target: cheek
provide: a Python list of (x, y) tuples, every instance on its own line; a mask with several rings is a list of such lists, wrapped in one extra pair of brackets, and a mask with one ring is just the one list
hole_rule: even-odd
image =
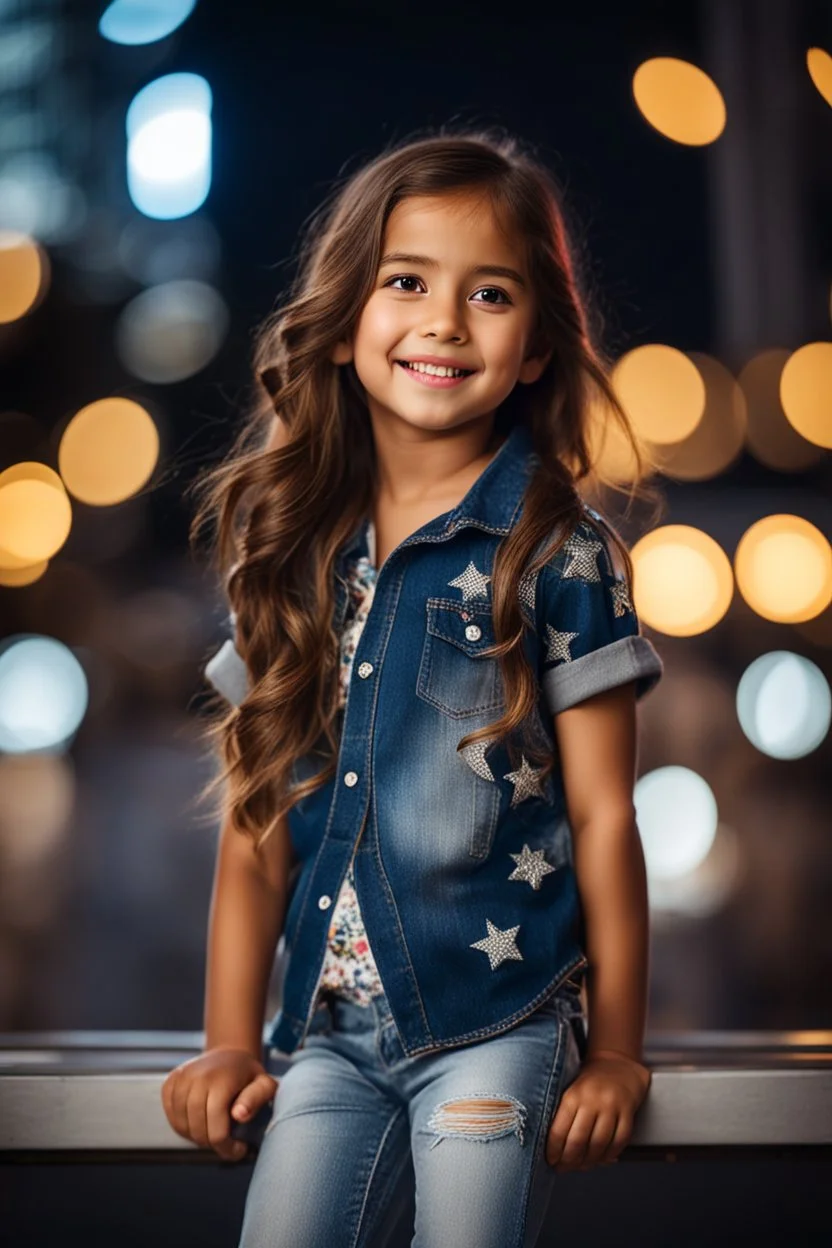
[(360, 317), (356, 333), (356, 346), (359, 350), (363, 348), (372, 352), (392, 350), (401, 335), (401, 318), (392, 304), (380, 302), (376, 303), (371, 299)]
[(506, 333), (494, 333), (489, 342), (483, 345), (484, 355), (488, 362), (493, 375), (502, 375), (511, 376), (516, 375), (522, 362), (523, 350), (522, 336), (514, 332)]

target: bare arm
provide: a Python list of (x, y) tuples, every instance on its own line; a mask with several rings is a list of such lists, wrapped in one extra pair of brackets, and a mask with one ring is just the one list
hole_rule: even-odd
[(277, 942), (284, 923), (291, 847), (286, 816), (266, 843), (262, 858), (256, 858), (251, 840), (236, 829), (228, 812), (224, 817), (219, 840), (209, 921), (204, 1020), (206, 1049), (221, 1047), (247, 1049), (259, 1062), (262, 1057), (262, 1035), (267, 993)]
[(597, 694), (553, 717), (561, 759), (569, 821), (572, 829), (575, 869), (586, 922), (587, 956), (588, 1058), (603, 1052), (615, 1052), (641, 1062), (647, 1007), (649, 941), (649, 918), (646, 872), (633, 802), (636, 761), (636, 715), (633, 682)]

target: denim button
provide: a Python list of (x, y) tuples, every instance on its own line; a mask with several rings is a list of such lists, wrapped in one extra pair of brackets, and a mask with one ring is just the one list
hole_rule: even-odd
[(373, 671), (373, 665), (367, 661), (361, 663), (358, 669), (358, 674), (362, 679), (366, 679)]
[(468, 641), (475, 641), (480, 639), (482, 630), (477, 624), (469, 624), (465, 630), (465, 635)]
[(344, 777), (344, 782), (347, 786), (352, 787), (358, 782), (358, 774), (354, 771), (348, 771)]
[(324, 894), (319, 897), (318, 901), (318, 905), (321, 910), (328, 909), (331, 904), (331, 898), (328, 894)]

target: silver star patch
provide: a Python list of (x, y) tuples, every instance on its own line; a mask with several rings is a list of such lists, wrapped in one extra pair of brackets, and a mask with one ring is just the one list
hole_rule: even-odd
[(620, 617), (624, 615), (628, 612), (634, 612), (634, 608), (630, 598), (627, 585), (624, 580), (616, 580), (611, 589), (615, 617)]
[(520, 926), (519, 924), (503, 931), (495, 926), (490, 919), (486, 919), (488, 933), (487, 937), (472, 943), (470, 947), (482, 950), (487, 953), (492, 971), (504, 960), (523, 960), (523, 956), (516, 947), (515, 938)]
[(563, 572), (563, 578), (578, 578), (593, 582), (601, 582), (601, 577), (597, 562), (597, 555), (604, 550), (603, 543), (582, 537), (579, 533), (575, 531), (564, 544), (564, 548), (572, 559)]
[(538, 780), (542, 768), (536, 771), (531, 767), (524, 755), (521, 755), (521, 766), (520, 770), (507, 773), (502, 778), (510, 780), (514, 787), (511, 803), (511, 808), (530, 796), (543, 796)]
[(475, 773), (485, 779), (493, 782), (495, 778), (485, 758), (485, 752), (495, 739), (491, 737), (471, 744), (459, 751), (465, 761)]
[(470, 562), (464, 572), (448, 583), (449, 586), (461, 588), (464, 602), (475, 598), (488, 598), (487, 584), (492, 580), (491, 576), (479, 572), (473, 562)]
[(576, 632), (559, 632), (547, 623), (548, 645), (545, 662), (558, 661), (572, 662), (572, 656), (570, 652), (570, 642), (580, 635)]
[(531, 851), (529, 845), (524, 843), (521, 854), (510, 853), (510, 857), (518, 864), (507, 879), (527, 881), (534, 890), (538, 890), (542, 880), (545, 875), (557, 869), (546, 861), (543, 849)]

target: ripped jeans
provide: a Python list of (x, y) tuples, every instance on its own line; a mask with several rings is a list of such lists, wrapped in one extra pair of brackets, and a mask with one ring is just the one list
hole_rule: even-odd
[[(273, 1066), (277, 1051), (270, 1051), (266, 1069), (280, 1080), (271, 1117), (259, 1149), (247, 1195), (239, 1248), (449, 1248), (531, 1248), (537, 1241), (558, 1173), (545, 1160), (546, 1136), (562, 1094), (575, 1077), (586, 1050), (586, 1024), (578, 988), (568, 980), (542, 1006), (510, 1030), (479, 1042), (405, 1058), (385, 996), (364, 1007), (333, 996), (316, 1008), (303, 1046), (295, 1051), (282, 1075)], [(415, 1221), (404, 1238), (393, 1229), (415, 1197)]]

